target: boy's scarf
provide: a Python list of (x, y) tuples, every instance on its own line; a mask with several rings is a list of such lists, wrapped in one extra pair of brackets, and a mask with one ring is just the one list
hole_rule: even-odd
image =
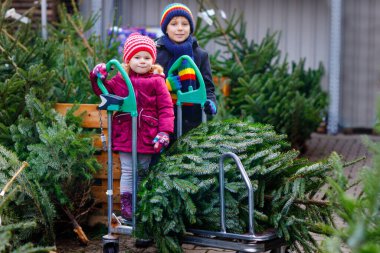
[[(168, 71), (175, 61), (180, 57), (184, 55), (187, 55), (194, 59), (192, 46), (193, 44), (193, 39), (191, 35), (183, 42), (179, 44), (173, 43), (166, 34), (163, 38), (163, 42), (166, 48), (173, 56), (169, 61), (167, 68)], [(183, 61), (177, 73), (180, 78), (182, 88), (180, 89), (184, 92), (188, 91), (188, 87), (191, 86), (195, 89), (195, 84), (196, 78), (194, 69), (192, 69), (187, 61)]]

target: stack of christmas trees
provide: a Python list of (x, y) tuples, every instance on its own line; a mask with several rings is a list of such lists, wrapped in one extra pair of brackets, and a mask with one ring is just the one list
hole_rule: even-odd
[[(330, 158), (320, 162), (312, 163), (305, 159), (298, 158), (299, 151), (289, 150), (289, 144), (284, 140), (286, 136), (277, 134), (271, 126), (231, 120), (222, 122), (216, 121), (201, 125), (177, 141), (149, 174), (140, 187), (139, 196), (141, 198), (139, 212), (140, 227), (139, 236), (153, 236), (161, 252), (181, 252), (179, 245), (180, 238), (187, 228), (203, 228), (216, 231), (220, 230), (219, 213), (220, 203), (219, 199), (218, 164), (220, 156), (226, 152), (233, 152), (239, 156), (255, 190), (255, 230), (260, 231), (270, 228), (276, 228), (279, 237), (284, 238), (293, 249), (306, 252), (315, 252), (317, 246), (310, 232), (324, 233), (321, 224), (333, 224), (332, 218), (333, 206), (327, 201), (315, 199), (316, 193), (326, 183), (340, 157), (333, 153)], [(225, 178), (226, 224), (228, 232), (247, 233), (248, 213), (247, 190), (235, 164), (231, 161), (225, 167)]]

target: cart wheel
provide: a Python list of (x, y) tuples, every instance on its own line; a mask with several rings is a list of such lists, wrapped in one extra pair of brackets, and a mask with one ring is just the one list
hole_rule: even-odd
[(135, 242), (135, 247), (140, 248), (146, 248), (150, 247), (153, 243), (153, 240), (151, 239), (145, 239), (137, 238)]
[(103, 253), (118, 253), (119, 251), (119, 243), (111, 242), (109, 243), (107, 243), (103, 245)]

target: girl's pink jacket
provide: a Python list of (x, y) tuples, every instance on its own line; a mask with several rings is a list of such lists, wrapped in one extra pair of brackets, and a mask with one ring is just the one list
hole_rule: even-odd
[[(165, 83), (165, 79), (163, 75), (149, 73), (141, 75), (131, 71), (129, 76), (135, 92), (138, 112), (137, 125), (137, 153), (155, 154), (152, 141), (158, 132), (165, 132), (169, 134), (173, 133), (174, 127), (174, 112), (171, 97)], [(115, 151), (128, 152), (132, 151), (132, 119), (129, 113), (120, 113), (118, 112), (113, 115), (112, 124), (112, 149)], [(103, 82), (109, 93), (124, 97), (128, 96), (129, 92), (126, 83), (119, 72), (116, 76), (109, 80)], [(91, 71), (90, 78), (93, 90), (98, 95), (102, 94), (97, 84), (97, 77)]]

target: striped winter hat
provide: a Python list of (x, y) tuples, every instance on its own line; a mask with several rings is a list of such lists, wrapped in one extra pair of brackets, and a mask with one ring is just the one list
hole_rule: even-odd
[(182, 16), (186, 18), (189, 22), (190, 26), (190, 33), (193, 33), (194, 27), (192, 14), (190, 10), (186, 5), (179, 3), (172, 3), (165, 7), (162, 13), (160, 25), (161, 25), (161, 29), (164, 34), (166, 34), (167, 25), (168, 25), (172, 18), (178, 16)]
[(154, 41), (150, 38), (146, 36), (144, 36), (138, 33), (131, 33), (125, 42), (124, 49), (123, 59), (126, 64), (136, 53), (137, 53), (141, 51), (146, 51), (151, 55), (153, 59), (153, 63), (155, 62), (156, 58), (156, 47)]

